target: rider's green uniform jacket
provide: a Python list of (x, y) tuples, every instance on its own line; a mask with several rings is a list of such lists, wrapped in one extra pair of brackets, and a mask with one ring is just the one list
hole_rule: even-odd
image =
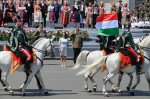
[(127, 43), (128, 44), (135, 50), (136, 45), (135, 44), (133, 40), (132, 34), (130, 32), (126, 31), (123, 31), (125, 32), (121, 35), (123, 36), (120, 36), (119, 43), (119, 45), (117, 49), (118, 52), (120, 48), (126, 48)]
[(19, 44), (20, 45), (27, 46), (28, 44), (26, 43), (28, 43), (25, 32), (24, 31), (19, 29), (16, 36), (18, 40)]
[[(15, 26), (11, 31), (9, 35), (9, 37), (8, 41), (12, 50), (13, 49), (16, 47), (18, 47), (16, 43), (18, 43), (20, 45), (26, 46), (28, 41), (27, 40), (26, 36), (23, 30), (17, 28), (19, 27)], [(15, 40), (16, 37), (17, 40)]]

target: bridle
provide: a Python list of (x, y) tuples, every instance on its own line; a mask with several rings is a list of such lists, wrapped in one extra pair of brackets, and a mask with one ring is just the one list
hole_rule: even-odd
[[(44, 51), (34, 47), (31, 47), (41, 53), (45, 54), (47, 51)], [(50, 51), (51, 50), (54, 50), (52, 49), (53, 45), (51, 39), (50, 42), (46, 48), (47, 49), (50, 45), (51, 47)], [(46, 53), (49, 54), (51, 53)]]
[[(46, 52), (48, 51), (44, 51), (34, 47), (31, 47), (34, 49), (43, 54), (46, 54), (44, 53), (49, 54), (51, 54)], [(46, 48), (47, 49), (50, 45), (51, 47), (51, 49), (50, 50), (54, 52), (52, 48), (53, 46), (51, 39), (50, 42)], [(37, 59), (41, 61), (41, 68), (43, 65), (43, 60), (41, 60), (38, 56)]]
[[(150, 52), (150, 48), (146, 47), (142, 47), (143, 50)], [(150, 59), (144, 55), (144, 59), (145, 58), (150, 61)], [(140, 42), (145, 38), (144, 36), (141, 40), (140, 38)], [(136, 46), (140, 47), (137, 43)]]

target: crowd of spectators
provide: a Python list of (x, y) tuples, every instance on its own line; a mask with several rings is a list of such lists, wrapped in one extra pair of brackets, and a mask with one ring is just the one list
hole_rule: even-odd
[[(113, 13), (117, 12), (118, 14), (119, 28), (124, 28), (125, 23), (127, 19), (127, 16), (130, 16), (131, 22), (131, 28), (150, 28), (150, 23), (149, 19), (150, 15), (150, 9), (149, 4), (150, 6), (150, 0), (143, 0), (143, 2), (134, 8), (136, 9), (132, 11), (130, 11), (127, 3), (122, 4), (122, 0), (118, 0), (118, 3), (113, 2), (111, 8), (112, 9), (106, 9), (103, 3), (104, 2), (97, 2), (97, 0), (95, 0), (93, 4), (90, 1), (89, 3), (85, 5), (84, 0), (81, 0), (81, 2), (75, 2), (75, 3), (71, 9), (70, 6), (70, 0), (64, 0), (63, 5), (59, 4), (58, 0), (48, 0), (46, 3), (45, 0), (40, 0), (35, 3), (34, 0), (27, 0), (27, 2), (23, 0), (16, 0), (15, 3), (11, 1), (14, 1), (12, 0), (3, 0), (1, 1), (0, 2), (0, 26), (3, 26), (9, 22), (13, 22), (13, 18), (11, 17), (18, 15), (20, 16), (24, 24), (27, 23), (28, 25), (26, 26), (31, 27), (32, 27), (34, 22), (36, 26), (37, 26), (42, 23), (44, 27), (48, 27), (52, 28), (54, 27), (54, 23), (60, 23), (64, 25), (64, 27), (68, 27), (67, 26), (70, 22), (74, 23), (74, 25), (75, 29), (78, 25), (78, 23), (80, 24), (80, 28), (84, 28), (85, 24), (90, 28), (95, 28), (96, 21), (97, 17), (98, 17), (106, 12), (106, 10), (110, 10), (111, 11), (107, 11)], [(20, 10), (19, 7), (23, 7), (25, 8), (24, 10)], [(69, 17), (70, 12), (71, 13), (71, 17)], [(60, 20), (60, 21), (57, 20), (61, 19)]]
[(131, 11), (130, 13), (131, 19), (132, 23), (131, 21), (131, 26), (133, 29), (136, 28), (140, 28), (149, 29), (150, 27), (150, 5), (149, 7), (150, 3), (150, 0), (143, 0), (143, 2), (137, 6), (135, 7), (134, 11)]

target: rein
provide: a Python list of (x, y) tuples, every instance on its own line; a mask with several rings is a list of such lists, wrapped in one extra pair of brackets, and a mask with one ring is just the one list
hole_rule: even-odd
[[(47, 52), (34, 47), (31, 47), (36, 50), (37, 50), (37, 51), (42, 53), (44, 54)], [(52, 51), (52, 46), (51, 42), (52, 44), (51, 40), (50, 43), (46, 49), (51, 45), (51, 49)], [(48, 54), (50, 54), (50, 53), (46, 53)]]
[[(49, 54), (51, 53), (45, 53), (47, 52), (34, 47), (31, 47), (41, 53), (46, 54), (44, 53)], [(38, 56), (37, 59), (41, 61), (41, 66), (43, 66), (43, 60), (41, 60)], [(47, 48), (46, 49), (50, 46), (51, 46), (51, 51), (52, 49), (52, 43), (51, 40)]]

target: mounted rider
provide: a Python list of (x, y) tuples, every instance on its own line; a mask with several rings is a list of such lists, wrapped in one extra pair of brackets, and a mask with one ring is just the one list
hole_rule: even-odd
[(130, 48), (130, 49), (136, 58), (136, 74), (140, 74), (140, 67), (141, 69), (140, 64), (140, 50), (138, 46), (136, 46), (136, 44), (134, 42), (132, 35), (130, 31), (131, 23), (132, 22), (128, 19), (126, 22), (125, 27), (126, 28), (122, 35), (119, 37), (119, 44), (117, 50), (117, 52), (119, 52), (121, 48), (122, 49)]
[(7, 46), (11, 48), (9, 49), (16, 54), (15, 55), (18, 57), (21, 57), (21, 60), (22, 64), (25, 64), (24, 68), (24, 72), (29, 73), (30, 65), (30, 63), (33, 61), (32, 56), (31, 52), (32, 54), (32, 49), (28, 44), (28, 42), (25, 32), (22, 28), (22, 22), (21, 20), (17, 20), (15, 27), (12, 29), (9, 35), (8, 43)]

